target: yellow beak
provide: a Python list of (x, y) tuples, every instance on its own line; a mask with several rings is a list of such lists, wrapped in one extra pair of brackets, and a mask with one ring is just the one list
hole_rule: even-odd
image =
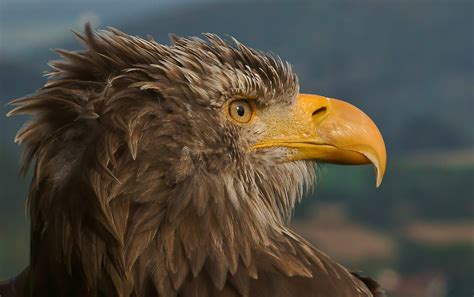
[(376, 187), (380, 185), (384, 175), (386, 164), (386, 151), (384, 142), (380, 132), (371, 119), (359, 109), (349, 103), (316, 95), (300, 94), (297, 99), (293, 108), (287, 115), (282, 117), (280, 111), (276, 121), (275, 115), (262, 118), (269, 133), (252, 148), (256, 149), (272, 147), (284, 147), (292, 149), (293, 153), (289, 156), (289, 160), (315, 160), (327, 163), (359, 165), (372, 163), (376, 170)]

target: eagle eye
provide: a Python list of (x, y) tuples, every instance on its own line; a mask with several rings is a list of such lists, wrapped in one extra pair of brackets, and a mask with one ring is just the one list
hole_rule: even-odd
[(253, 117), (255, 111), (253, 103), (252, 105), (249, 100), (242, 99), (238, 99), (233, 101), (229, 104), (228, 111), (229, 114), (232, 119), (240, 123), (246, 123), (250, 122)]

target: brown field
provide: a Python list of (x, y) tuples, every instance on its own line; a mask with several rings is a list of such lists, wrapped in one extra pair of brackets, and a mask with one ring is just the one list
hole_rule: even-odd
[(311, 219), (304, 221), (298, 221), (294, 222), (292, 227), (300, 234), (323, 252), (330, 251), (330, 256), (345, 262), (360, 262), (368, 260), (391, 260), (395, 255), (395, 249), (394, 240), (389, 236), (353, 222), (349, 221), (345, 214), (343, 207), (337, 204), (320, 205), (315, 214)]
[(464, 242), (474, 244), (474, 222), (420, 222), (409, 223), (404, 229), (405, 236), (412, 240), (432, 245), (444, 245), (456, 243), (462, 243)]

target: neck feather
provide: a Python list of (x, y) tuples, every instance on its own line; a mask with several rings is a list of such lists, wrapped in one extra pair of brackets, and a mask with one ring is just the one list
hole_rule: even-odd
[[(165, 295), (179, 290), (185, 280), (191, 275), (196, 278), (204, 272), (215, 288), (220, 289), (235, 273), (245, 274), (247, 278), (257, 277), (256, 258), (261, 253), (271, 254), (276, 266), (287, 266), (288, 256), (283, 260), (283, 254), (296, 248), (288, 241), (292, 236), (285, 226), (287, 217), (303, 188), (302, 182), (296, 182), (303, 176), (314, 178), (305, 163), (295, 163), (291, 176), (281, 176), (289, 168), (277, 167), (268, 172), (261, 172), (250, 167), (248, 171), (257, 173), (236, 175), (231, 172), (214, 175), (203, 172), (182, 178), (178, 183), (167, 176), (160, 166), (152, 166), (131, 158), (121, 163), (116, 161), (112, 171), (107, 165), (97, 165), (95, 161), (84, 160), (82, 168), (94, 168), (87, 170), (71, 170), (59, 178), (53, 171), (37, 169), (30, 188), (29, 209), (31, 217), (31, 248), (30, 287), (41, 296), (41, 292), (63, 292), (67, 295), (82, 294), (104, 294), (108, 296), (141, 296), (143, 290), (154, 290)], [(295, 259), (295, 270), (290, 273), (303, 275), (308, 272), (303, 261)], [(50, 157), (46, 165), (38, 161), (35, 167), (52, 165), (62, 156)], [(260, 178), (265, 175), (272, 180), (266, 186)], [(291, 186), (294, 190), (273, 186), (277, 184)]]

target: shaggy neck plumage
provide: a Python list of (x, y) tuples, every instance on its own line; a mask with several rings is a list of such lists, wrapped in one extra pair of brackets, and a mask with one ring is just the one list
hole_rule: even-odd
[[(190, 275), (206, 274), (216, 288), (223, 288), (229, 274), (233, 275), (238, 271), (254, 278), (258, 273), (253, 264), (256, 251), (268, 250), (285, 236), (284, 218), (298, 197), (303, 186), (304, 176), (312, 176), (305, 163), (294, 163), (294, 176), (281, 176), (288, 168), (271, 168), (271, 172), (260, 172), (232, 177), (231, 172), (216, 174), (194, 171), (192, 176), (184, 176), (177, 184), (170, 183), (176, 178), (170, 178), (158, 169), (142, 163), (139, 154), (135, 159), (122, 157), (110, 173), (106, 174), (106, 167), (97, 165), (97, 160), (86, 158), (81, 162), (71, 160), (71, 164), (80, 164), (79, 168), (64, 169), (64, 176), (58, 177), (55, 170), (48, 171), (61, 159), (68, 158), (60, 153), (36, 164), (36, 174), (31, 186), (29, 202), (32, 225), (30, 281), (33, 290), (41, 297), (41, 292), (62, 291), (71, 296), (78, 293), (103, 294), (110, 296), (139, 296), (147, 287), (162, 293), (176, 292)], [(272, 187), (275, 183), (262, 184), (258, 176), (265, 176), (269, 179), (284, 178), (286, 183), (296, 187), (291, 191)], [(87, 153), (89, 145), (85, 142), (82, 153)], [(121, 149), (116, 147), (116, 153), (121, 153)], [(124, 155), (130, 153), (124, 149)]]

